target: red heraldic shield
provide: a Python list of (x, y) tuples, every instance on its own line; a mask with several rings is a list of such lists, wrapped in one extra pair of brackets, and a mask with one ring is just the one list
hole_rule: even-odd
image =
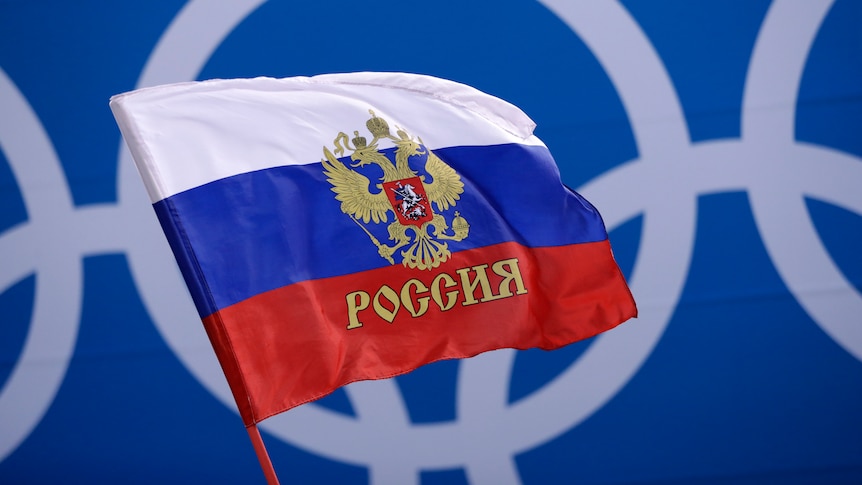
[(390, 182), (383, 182), (383, 189), (386, 193), (401, 224), (419, 226), (433, 219), (432, 208), (421, 179), (417, 176)]

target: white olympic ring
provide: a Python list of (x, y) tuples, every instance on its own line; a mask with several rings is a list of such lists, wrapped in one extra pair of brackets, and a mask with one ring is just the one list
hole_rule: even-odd
[[(746, 82), (741, 139), (691, 144), (675, 89), (652, 45), (629, 13), (617, 3), (546, 1), (542, 2), (573, 29), (595, 55), (617, 89), (632, 126), (640, 156), (578, 189), (601, 209), (609, 229), (644, 213), (643, 231), (630, 285), (639, 305), (640, 319), (599, 336), (581, 357), (546, 386), (508, 406), (507, 392), (515, 351), (501, 350), (463, 361), (459, 370), (455, 423), (412, 424), (397, 386), (391, 380), (356, 383), (346, 388), (357, 417), (351, 418), (310, 404), (266, 420), (261, 426), (277, 437), (322, 456), (369, 467), (372, 483), (418, 483), (419, 470), (464, 467), (471, 483), (519, 483), (514, 456), (570, 429), (597, 411), (628, 382), (651, 353), (673, 313), (687, 277), (694, 243), (697, 196), (732, 190), (747, 190), (760, 234), (782, 278), (815, 322), (847, 351), (862, 361), (862, 328), (845, 318), (862, 310), (862, 299), (840, 272), (818, 238), (802, 199), (805, 195), (862, 214), (862, 201), (857, 188), (862, 180), (858, 158), (793, 140), (794, 109), (800, 77), (811, 45), (832, 2), (825, 0), (802, 5), (776, 1), (770, 8), (757, 40)], [(0, 254), (15, 255), (0, 271), (0, 288), (6, 288), (30, 274), (38, 273), (35, 310), (22, 354), (0, 397), (0, 461), (15, 449), (41, 420), (65, 375), (77, 332), (81, 298), (81, 255), (125, 251), (144, 304), (169, 347), (204, 386), (231, 410), (236, 407), (183, 284), (127, 151), (119, 151), (118, 204), (74, 208), (51, 143), (34, 113), (0, 69), (0, 97), (13, 100), (12, 117), (0, 114), (0, 141), (24, 194), (30, 221), (2, 233)], [(144, 68), (137, 87), (195, 79), (212, 52), (236, 26), (262, 4), (263, 0), (228, 2), (190, 1), (168, 28)], [(790, 226), (795, 232), (792, 244), (783, 236)], [(23, 123), (28, 140), (15, 140), (19, 135)], [(781, 186), (770, 178), (780, 171)], [(107, 234), (104, 227), (125, 228)], [(48, 183), (51, 192), (38, 190)]]
[(0, 99), (4, 99), (4, 111), (0, 119), (0, 146), (6, 155), (23, 196), (30, 220), (5, 231), (0, 239), (0, 253), (5, 256), (0, 278), (0, 286), (3, 290), (37, 272), (34, 311), (21, 354), (0, 394), (0, 461), (17, 448), (41, 420), (54, 398), (64, 378), (76, 341), (82, 294), (81, 247), (54, 234), (73, 234), (81, 229), (72, 226), (74, 208), (58, 158), (44, 129), (33, 111), (4, 71), (0, 68)]

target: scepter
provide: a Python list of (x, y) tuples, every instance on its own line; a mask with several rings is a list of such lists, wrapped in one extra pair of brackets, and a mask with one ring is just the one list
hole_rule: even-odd
[(373, 243), (377, 246), (379, 254), (386, 259), (387, 259), (390, 264), (394, 264), (394, 260), (390, 253), (384, 255), (383, 248), (389, 249), (393, 249), (379, 242), (379, 241), (373, 234), (356, 219), (353, 215), (348, 215), (370, 238)]

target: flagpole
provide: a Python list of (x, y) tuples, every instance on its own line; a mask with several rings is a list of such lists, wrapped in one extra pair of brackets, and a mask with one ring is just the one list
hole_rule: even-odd
[(267, 481), (267, 485), (280, 485), (271, 461), (259, 431), (254, 423), (250, 426), (246, 428), (251, 440), (256, 454)]

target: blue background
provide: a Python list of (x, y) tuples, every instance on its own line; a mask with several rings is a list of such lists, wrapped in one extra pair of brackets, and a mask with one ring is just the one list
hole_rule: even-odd
[[(745, 191), (739, 190), (698, 196), (696, 242), (685, 288), (661, 340), (634, 377), (605, 405), (574, 428), (514, 457), (522, 483), (862, 483), (862, 363), (826, 334), (789, 291), (764, 246)], [(466, 83), (516, 104), (537, 122), (536, 133), (554, 153), (566, 185), (576, 188), (639, 156), (631, 125), (613, 83), (585, 42), (544, 6), (532, 1), (411, 3), (383, 0), (375, 2), (267, 2), (246, 18), (216, 49), (197, 79), (266, 76), (276, 77), (362, 70), (421, 72)], [(69, 369), (48, 411), (22, 443), (0, 462), (0, 483), (264, 483), (239, 415), (216, 400), (172, 353), (148, 315), (123, 252), (83, 254), (83, 299), (78, 334)], [(134, 89), (150, 53), (184, 2), (0, 1), (0, 66), (35, 112), (52, 141), (77, 208), (117, 202), (117, 153), (122, 139), (108, 107), (109, 96)], [(656, 49), (678, 94), (693, 143), (739, 138), (742, 100), (752, 50), (770, 1), (629, 0), (622, 2)], [(796, 139), (862, 159), (862, 1), (837, 0), (828, 13), (809, 52), (796, 107)], [(813, 198), (806, 205), (825, 248), (857, 293), (862, 290), (862, 216)], [(397, 379), (413, 423), (432, 423), (454, 420), (457, 362), (442, 362)], [(263, 433), (283, 483), (369, 483), (368, 468), (319, 456)], [(36, 303), (36, 273), (0, 289), (0, 391), (21, 355)], [(530, 351), (519, 353), (508, 394), (512, 403), (543, 387), (592, 343), (586, 341), (553, 353)], [(0, 236), (29, 221), (21, 190), (0, 144)], [(645, 214), (612, 229), (611, 236), (618, 262), (628, 276), (636, 262)], [(468, 483), (465, 469), (423, 470), (417, 479), (421, 484)], [(347, 393), (340, 391), (314, 405), (356, 417)], [(862, 326), (862, 316), (847, 314), (845, 319)], [(17, 255), (0, 253), (0, 265)], [(0, 416), (1, 427), (15, 416)]]

